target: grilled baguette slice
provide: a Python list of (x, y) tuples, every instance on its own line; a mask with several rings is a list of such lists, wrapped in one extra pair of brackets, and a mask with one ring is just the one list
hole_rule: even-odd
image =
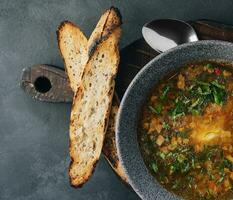
[(74, 98), (71, 114), (70, 133), (70, 151), (71, 161), (69, 173), (70, 177), (71, 185), (78, 187), (82, 186), (88, 179), (91, 175), (100, 156), (102, 149), (105, 133), (106, 132), (111, 105), (115, 82), (114, 83), (114, 78), (117, 72), (119, 61), (119, 56), (118, 43), (121, 31), (120, 27), (117, 27), (109, 36), (98, 45), (96, 46), (95, 50), (86, 65), (80, 86), (78, 89)]
[(58, 45), (65, 64), (65, 69), (68, 75), (71, 87), (74, 92), (76, 91), (80, 84), (82, 75), (83, 75), (84, 68), (88, 58), (87, 53), (87, 39), (83, 33), (78, 26), (77, 26), (71, 22), (67, 21), (63, 21), (65, 22), (62, 22), (57, 31), (57, 35)]
[(122, 165), (119, 160), (119, 158), (117, 154), (116, 144), (115, 135), (116, 117), (119, 107), (119, 103), (115, 97), (114, 98), (112, 104), (109, 120), (107, 132), (106, 133), (102, 151), (103, 152), (106, 159), (109, 163), (112, 168), (119, 177), (126, 183), (128, 183), (126, 174), (125, 173), (123, 169)]
[[(88, 57), (87, 48), (87, 42), (89, 45), (89, 52), (93, 52), (97, 44), (107, 37), (114, 29), (122, 23), (120, 13), (117, 8), (111, 7), (102, 15), (99, 21), (88, 42), (85, 36), (78, 27), (71, 22), (67, 21), (62, 22), (58, 29), (57, 33), (58, 45), (62, 56), (65, 63), (65, 67), (70, 83), (71, 87), (75, 93), (80, 84), (82, 73), (83, 75), (84, 66), (87, 61)], [(112, 112), (109, 121), (110, 126), (109, 126), (106, 134), (106, 138), (104, 143), (103, 152), (110, 165), (113, 169), (121, 178), (124, 182), (126, 179), (123, 170), (118, 158), (116, 149), (115, 138), (115, 132), (114, 128), (115, 124), (115, 118), (116, 112), (118, 108), (119, 102), (116, 104), (116, 100), (111, 111)]]

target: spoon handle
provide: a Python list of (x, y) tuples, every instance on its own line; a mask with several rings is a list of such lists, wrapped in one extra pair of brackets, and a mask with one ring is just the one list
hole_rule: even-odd
[(199, 20), (191, 22), (190, 23), (194, 28), (198, 35), (198, 38), (202, 40), (206, 40), (210, 39), (221, 40), (232, 42), (233, 42), (233, 26), (231, 25), (224, 24), (216, 21), (201, 19), (203, 20)]
[(22, 89), (29, 95), (33, 98), (41, 101), (52, 102), (72, 102), (73, 94), (73, 93), (69, 85), (68, 77), (67, 76), (63, 70), (53, 66), (44, 64), (38, 64), (40, 65), (35, 65), (31, 67), (23, 69), (22, 77), (21, 82), (20, 84)]

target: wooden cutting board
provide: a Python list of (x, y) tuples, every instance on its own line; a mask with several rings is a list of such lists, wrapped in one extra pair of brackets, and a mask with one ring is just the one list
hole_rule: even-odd
[[(56, 67), (51, 67), (51, 65), (35, 65), (35, 66), (24, 69), (22, 77), (21, 84), (22, 88), (32, 97), (38, 100), (50, 102), (71, 102), (73, 94), (69, 86), (67, 77), (63, 69)], [(117, 77), (116, 86), (116, 92), (121, 99), (127, 87), (131, 81), (141, 68), (152, 59), (159, 54), (148, 45), (142, 37), (121, 50), (121, 60), (119, 68), (119, 72)], [(191, 21), (189, 22), (194, 28), (200, 40), (213, 39), (228, 41), (233, 42), (233, 26), (224, 24), (217, 22), (206, 20), (199, 20), (195, 21)]]

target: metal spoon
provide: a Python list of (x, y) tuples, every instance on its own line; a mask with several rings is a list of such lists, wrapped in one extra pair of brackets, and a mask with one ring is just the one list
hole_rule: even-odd
[(154, 49), (159, 52), (163, 52), (168, 50), (181, 44), (191, 42), (198, 41), (198, 38), (196, 33), (192, 26), (185, 22), (180, 20), (170, 19), (161, 19), (159, 20), (155, 20), (145, 24), (142, 29), (142, 34), (146, 42)]

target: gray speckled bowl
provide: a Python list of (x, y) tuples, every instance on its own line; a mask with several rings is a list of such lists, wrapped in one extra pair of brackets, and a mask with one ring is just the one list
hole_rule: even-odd
[(139, 148), (137, 138), (137, 133), (138, 119), (141, 112), (142, 105), (145, 103), (146, 98), (151, 90), (159, 80), (169, 73), (177, 69), (186, 63), (201, 60), (211, 60), (224, 61), (233, 63), (233, 44), (231, 43), (219, 41), (199, 41), (193, 43), (185, 44), (172, 49), (158, 56), (148, 63), (136, 76), (126, 91), (121, 103), (117, 121), (117, 125), (116, 129), (117, 135), (117, 147), (119, 156), (129, 180), (130, 184), (138, 195), (145, 200), (149, 200), (153, 199), (162, 200), (179, 199), (179, 197), (169, 192), (160, 185), (147, 169), (143, 161)]

